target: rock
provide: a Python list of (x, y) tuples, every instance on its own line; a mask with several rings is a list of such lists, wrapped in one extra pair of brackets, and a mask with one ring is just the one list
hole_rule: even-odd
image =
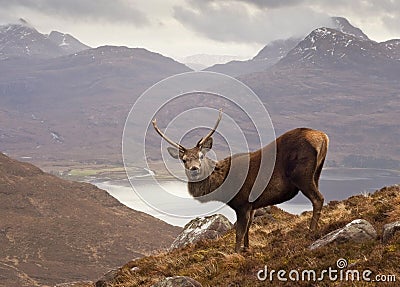
[(140, 271), (140, 268), (136, 266), (135, 266), (131, 268), (130, 269), (131, 272), (135, 272)]
[(95, 287), (105, 287), (112, 286), (111, 284), (113, 283), (120, 270), (119, 268), (115, 268), (110, 270), (106, 273), (95, 283)]
[(382, 239), (384, 243), (388, 242), (394, 235), (396, 232), (400, 231), (400, 221), (396, 221), (388, 224), (385, 224), (383, 228), (383, 237)]
[(173, 277), (168, 277), (152, 286), (153, 287), (203, 287), (200, 283), (193, 279), (189, 277), (183, 276), (175, 276)]
[(180, 248), (189, 244), (194, 243), (202, 239), (215, 239), (221, 236), (231, 229), (233, 225), (226, 217), (220, 214), (204, 217), (200, 217), (192, 220), (187, 224), (185, 226), (183, 230), (174, 241), (171, 246), (170, 249)]
[(261, 208), (260, 208), (256, 210), (255, 210), (254, 214), (254, 218), (258, 217), (262, 217), (268, 215), (272, 214), (271, 213), (271, 207), (269, 206)]
[(355, 242), (360, 242), (368, 240), (372, 240), (377, 238), (377, 234), (374, 228), (368, 221), (361, 219), (356, 219), (349, 223), (344, 227), (333, 231), (324, 236), (311, 244), (309, 248), (313, 250), (331, 243), (339, 243), (337, 244), (348, 242), (350, 241)]
[[(272, 211), (271, 206), (267, 206), (267, 207), (260, 208), (256, 210), (255, 210), (253, 218), (253, 223), (263, 223), (266, 219), (268, 222), (272, 222), (276, 221), (276, 220), (273, 215)], [(235, 225), (236, 227), (236, 222)]]

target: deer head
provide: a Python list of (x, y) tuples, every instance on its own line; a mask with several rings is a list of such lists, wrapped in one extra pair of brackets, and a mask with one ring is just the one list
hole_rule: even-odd
[(212, 136), (216, 130), (222, 117), (222, 111), (220, 108), (218, 118), (216, 123), (214, 127), (205, 137), (201, 138), (193, 148), (186, 148), (180, 144), (173, 141), (168, 138), (158, 127), (155, 118), (152, 122), (153, 126), (157, 133), (169, 143), (173, 147), (168, 147), (168, 151), (171, 156), (176, 159), (180, 159), (183, 164), (185, 168), (185, 172), (187, 177), (190, 182), (194, 182), (203, 180), (209, 176), (214, 169), (215, 163), (210, 159), (206, 157), (206, 153), (211, 150), (213, 141)]

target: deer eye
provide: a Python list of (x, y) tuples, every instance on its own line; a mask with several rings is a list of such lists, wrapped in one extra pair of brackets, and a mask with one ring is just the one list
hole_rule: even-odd
[(204, 157), (203, 153), (199, 153), (199, 158), (201, 161)]
[(182, 162), (185, 163), (186, 163), (186, 159), (182, 159)]

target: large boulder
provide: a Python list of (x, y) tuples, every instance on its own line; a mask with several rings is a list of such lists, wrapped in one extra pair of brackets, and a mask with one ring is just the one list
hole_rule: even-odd
[(200, 240), (205, 239), (216, 239), (224, 234), (233, 227), (232, 223), (224, 216), (220, 214), (204, 217), (200, 217), (192, 220), (187, 224), (185, 226), (183, 230), (174, 241), (171, 246), (170, 249), (180, 248), (189, 244), (194, 243)]
[(382, 239), (384, 243), (388, 242), (394, 235), (395, 233), (400, 231), (400, 221), (396, 221), (388, 224), (385, 224), (383, 228), (383, 234)]
[(119, 273), (120, 272), (120, 268), (115, 268), (110, 270), (106, 273), (95, 283), (95, 287), (107, 287), (112, 286), (113, 282), (114, 284), (115, 279)]
[(189, 277), (183, 276), (175, 276), (173, 277), (168, 277), (159, 282), (154, 285), (151, 286), (153, 287), (203, 287), (200, 283), (193, 279)]
[(362, 219), (356, 219), (349, 223), (344, 227), (333, 231), (324, 236), (311, 244), (310, 249), (313, 250), (332, 243), (336, 243), (338, 244), (348, 242), (362, 242), (368, 240), (373, 240), (377, 238), (377, 233), (373, 226), (367, 221)]

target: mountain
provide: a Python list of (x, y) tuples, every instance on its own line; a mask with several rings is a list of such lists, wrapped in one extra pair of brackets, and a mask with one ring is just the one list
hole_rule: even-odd
[(396, 42), (383, 43), (379, 43), (345, 33), (329, 28), (318, 28), (312, 32), (284, 57), (280, 61), (277, 65), (315, 65), (321, 67), (330, 67), (340, 69), (354, 69), (369, 73), (384, 73), (395, 78), (400, 70), (399, 62), (395, 59), (395, 51), (399, 51)]
[[(255, 72), (261, 72), (271, 67), (287, 55), (289, 51), (296, 47), (297, 44), (303, 40), (300, 38), (290, 38), (288, 39), (281, 39), (273, 41), (268, 44), (263, 48), (259, 52), (255, 57), (250, 60), (244, 61), (232, 61), (225, 64), (217, 64), (207, 68), (204, 70), (223, 73), (234, 77)], [(353, 36), (358, 40), (364, 40), (369, 42), (371, 40), (358, 28), (353, 26), (346, 18), (340, 17), (331, 17), (331, 22), (330, 29), (338, 30), (344, 34)]]
[(31, 164), (18, 162), (0, 153), (0, 286), (41, 286), (87, 278), (96, 279), (113, 267), (133, 258), (142, 256), (152, 251), (169, 246), (180, 230), (148, 215), (125, 207), (105, 191), (89, 184), (66, 181), (52, 175), (47, 174)]
[(276, 63), (287, 54), (290, 50), (296, 46), (300, 39), (291, 39), (273, 41), (260, 50), (258, 54), (253, 58), (249, 60), (245, 61), (240, 61), (236, 60), (223, 64), (216, 64), (204, 70), (209, 71), (217, 72), (229, 75), (235, 77), (241, 75), (265, 70), (270, 67)]
[[(104, 46), (50, 59), (11, 58), (0, 61), (0, 149), (16, 158), (28, 158), (42, 167), (46, 163), (59, 166), (77, 165), (90, 163), (121, 165), (121, 140), (125, 120), (131, 106), (147, 88), (166, 77), (191, 70), (186, 66), (162, 55), (138, 48)], [(279, 41), (270, 44), (249, 62), (250, 70), (240, 69), (244, 74), (236, 77), (254, 90), (269, 110), (277, 134), (299, 126), (315, 127), (326, 131), (331, 138), (329, 161), (335, 164), (342, 164), (347, 156), (373, 157), (384, 166), (391, 160), (400, 161), (400, 153), (397, 148), (397, 140), (400, 136), (398, 127), (399, 91), (399, 40), (391, 40), (381, 43), (374, 42), (346, 27), (346, 33), (330, 28), (317, 28), (300, 41)], [(271, 59), (278, 62), (266, 69), (253, 72), (254, 63), (259, 62), (263, 66)], [(182, 106), (172, 103), (169, 115), (182, 111)], [(210, 103), (210, 99), (206, 98), (193, 104), (200, 106)]]
[(268, 108), (278, 134), (286, 130), (300, 126), (307, 126), (324, 130), (331, 138), (330, 152), (328, 156), (339, 162), (351, 155), (356, 155), (366, 160), (371, 157), (381, 162), (381, 167), (386, 167), (385, 162), (392, 160), (400, 161), (400, 152), (395, 146), (400, 133), (396, 123), (400, 120), (398, 114), (400, 85), (398, 79), (400, 72), (399, 49), (399, 40), (392, 40), (380, 43), (329, 28), (318, 28), (313, 31), (275, 65), (265, 71), (243, 75), (238, 78), (254, 90)]
[(16, 157), (32, 157), (35, 162), (56, 161), (61, 160), (67, 162), (71, 160), (121, 163), (120, 144), (126, 117), (132, 104), (147, 88), (166, 77), (179, 73), (191, 71), (188, 67), (171, 59), (144, 49), (110, 46), (104, 46), (96, 48), (88, 49), (70, 55), (48, 59), (15, 58), (2, 61), (0, 67), (0, 120), (3, 124), (0, 128), (1, 150)]
[[(275, 127), (279, 133), (300, 125), (316, 127), (327, 132), (332, 137), (330, 152), (339, 160), (349, 155), (358, 155), (366, 160), (370, 156), (381, 162), (383, 167), (390, 159), (400, 160), (400, 152), (394, 148), (396, 140), (400, 135), (395, 122), (399, 120), (396, 110), (399, 108), (398, 91), (399, 87), (398, 78), (400, 71), (400, 41), (395, 39), (380, 43), (370, 40), (361, 30), (350, 25), (346, 18), (334, 17), (337, 29), (323, 27), (315, 29), (301, 41), (274, 65), (267, 70), (240, 76), (239, 79), (256, 91), (271, 113)], [(359, 142), (366, 142), (365, 146), (361, 147)]]
[(63, 33), (57, 31), (53, 31), (47, 36), (49, 40), (57, 45), (64, 52), (61, 54), (66, 55), (76, 53), (90, 48), (90, 47), (82, 43), (71, 35)]
[(385, 51), (388, 56), (392, 59), (395, 60), (400, 61), (400, 39), (393, 39), (380, 43), (380, 45), (387, 51)]
[(20, 19), (19, 23), (0, 26), (0, 60), (17, 57), (51, 58), (65, 55), (81, 51), (89, 48), (70, 35), (54, 31), (47, 35), (39, 32), (24, 20)]
[(257, 55), (252, 59), (254, 60), (263, 61), (269, 61), (272, 63), (270, 64), (275, 64), (280, 59), (286, 56), (287, 53), (296, 46), (301, 39), (293, 38), (289, 38), (291, 39), (283, 40), (277, 40), (272, 42), (259, 51)]
[(220, 55), (200, 54), (197, 54), (185, 57), (180, 61), (183, 63), (194, 70), (202, 70), (210, 66), (217, 64), (221, 64), (240, 59), (240, 57), (231, 55)]

